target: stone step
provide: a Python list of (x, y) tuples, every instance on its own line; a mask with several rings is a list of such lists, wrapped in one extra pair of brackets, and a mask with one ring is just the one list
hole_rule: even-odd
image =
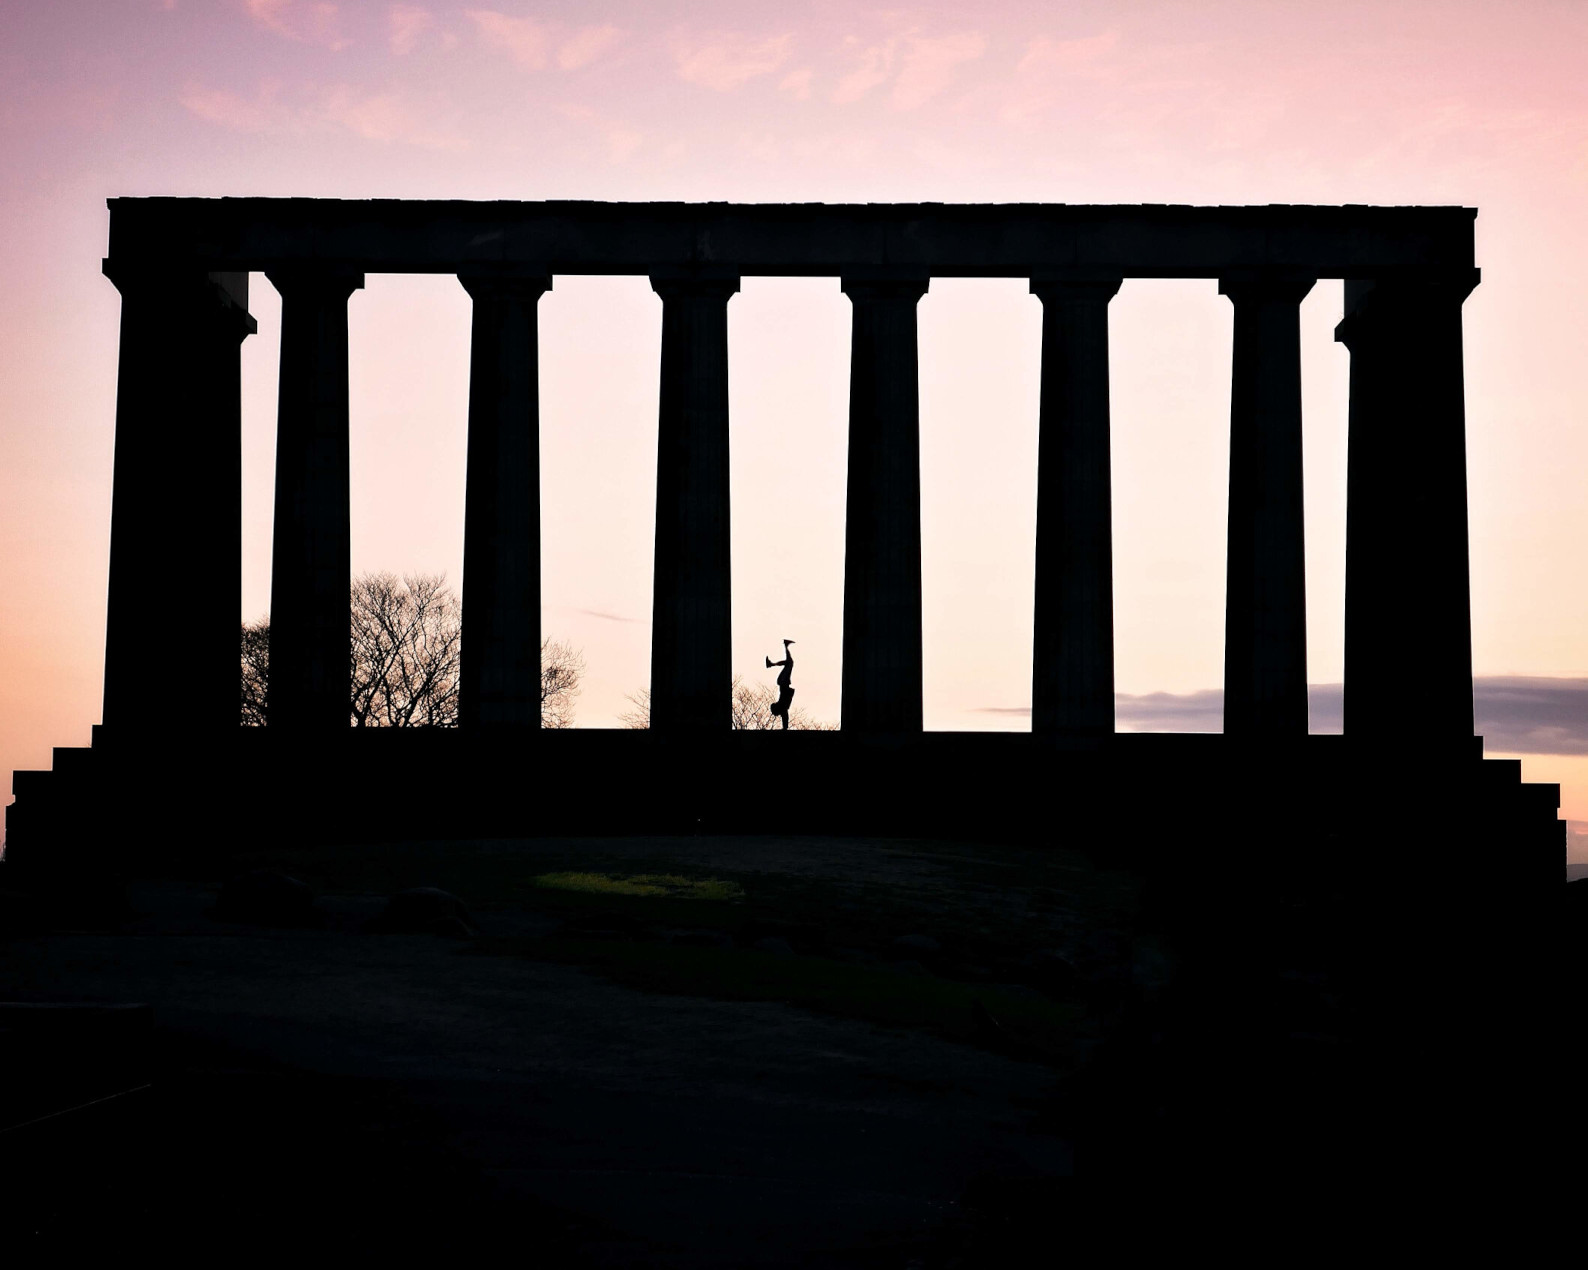
[(14, 797), (20, 802), (25, 799), (42, 799), (48, 796), (49, 791), (60, 784), (58, 778), (52, 780), (55, 774), (47, 769), (14, 770), (12, 780)]
[(1560, 786), (1555, 783), (1526, 783), (1518, 786), (1513, 796), (1517, 798), (1526, 815), (1553, 820), (1557, 818), (1560, 801)]
[(1479, 779), (1487, 787), (1515, 786), (1521, 784), (1522, 774), (1521, 759), (1490, 759), (1484, 760), (1479, 768)]
[(94, 759), (94, 751), (89, 747), (54, 747), (52, 759), (52, 771), (59, 773), (77, 773), (91, 770)]

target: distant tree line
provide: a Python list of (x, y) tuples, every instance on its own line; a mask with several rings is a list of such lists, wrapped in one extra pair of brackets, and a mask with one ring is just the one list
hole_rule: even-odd
[[(462, 634), (461, 603), (440, 575), (409, 575), (400, 579), (388, 572), (368, 573), (352, 581), (350, 596), (350, 725), (357, 727), (456, 727), (458, 722), (459, 654)], [(556, 729), (572, 727), (584, 668), (582, 655), (564, 642), (547, 639), (541, 645), (541, 727)], [(269, 617), (241, 624), (241, 724), (266, 726), (269, 712)]]

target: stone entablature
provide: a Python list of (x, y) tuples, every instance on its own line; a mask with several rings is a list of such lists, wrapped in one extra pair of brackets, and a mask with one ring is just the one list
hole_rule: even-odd
[(111, 200), (111, 259), (192, 260), (212, 269), (264, 271), (283, 264), (316, 263), (355, 272), (454, 272), (468, 265), (528, 265), (564, 274), (637, 274), (715, 266), (740, 276), (842, 276), (858, 270), (913, 271), (938, 276), (1024, 277), (1078, 270), (1128, 277), (1221, 277), (1237, 269), (1288, 270), (1315, 278), (1370, 278), (1410, 271), (1471, 269), (1475, 210), (1463, 207), (1082, 205), (1036, 204), (789, 204), (409, 201), (399, 200), (122, 198)]

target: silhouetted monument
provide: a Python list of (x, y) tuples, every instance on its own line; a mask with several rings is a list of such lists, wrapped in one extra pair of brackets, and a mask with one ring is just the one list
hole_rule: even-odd
[[(1482, 745), (1473, 735), (1461, 331), (1461, 302), (1475, 284), (1472, 209), (1450, 207), (631, 204), (146, 198), (112, 200), (107, 275), (123, 294), (103, 715), (90, 751), (62, 751), (55, 773), (19, 773), (8, 833), (18, 860), (53, 837), (82, 838), (120, 790), (169, 791), (166, 771), (208, 771), (192, 797), (244, 833), (270, 833), (271, 814), (237, 815), (246, 789), (314, 790), (314, 821), (283, 815), (276, 828), (332, 835), (380, 830), (340, 807), (339, 783), (368, 763), (387, 779), (443, 783), (449, 814), (479, 817), (478, 831), (535, 832), (551, 809), (518, 789), (627, 765), (630, 748), (645, 745), (656, 790), (631, 800), (594, 799), (595, 819), (753, 825), (754, 811), (699, 756), (754, 743), (732, 736), (727, 306), (745, 275), (835, 276), (852, 307), (840, 734), (799, 744), (813, 782), (900, 832), (985, 819), (963, 779), (919, 779), (937, 767), (998, 774), (1011, 821), (1060, 774), (1093, 789), (1170, 781), (1216, 803), (1238, 781), (1266, 790), (1353, 789), (1390, 771), (1375, 755), (1415, 751), (1420, 778), (1471, 786)], [(453, 273), (473, 300), (459, 728), (444, 735), (350, 737), (347, 708), (349, 531), (347, 306), (369, 272)], [(539, 733), (540, 560), (537, 305), (557, 274), (643, 274), (660, 298), (662, 326), (649, 734)], [(1108, 307), (1124, 280), (1213, 278), (1234, 309), (1223, 737), (1114, 734)], [(1040, 302), (1042, 324), (1031, 735), (923, 733), (917, 304), (934, 276), (1024, 278)], [(1346, 311), (1336, 333), (1351, 351), (1345, 738), (1307, 735), (1299, 305), (1317, 278), (1345, 278)], [(271, 727), (238, 729), (236, 629), (240, 574), (239, 344), (256, 326), (247, 309), (249, 274), (264, 273), (282, 296), (272, 587)], [(1520, 794), (1515, 770), (1488, 764), (1485, 788), (1507, 788), (1540, 818), (1551, 786)], [(905, 758), (919, 801), (874, 796)], [(161, 814), (206, 818), (173, 792)], [(159, 709), (150, 709), (148, 674), (163, 665)], [(1252, 776), (1278, 762), (1276, 782)]]
[(776, 662), (766, 657), (766, 668), (781, 667), (776, 683), (779, 689), (779, 696), (769, 709), (772, 714), (781, 720), (782, 730), (787, 730), (789, 726), (789, 712), (795, 691), (791, 683), (794, 660), (788, 648), (796, 641), (784, 639), (784, 659)]

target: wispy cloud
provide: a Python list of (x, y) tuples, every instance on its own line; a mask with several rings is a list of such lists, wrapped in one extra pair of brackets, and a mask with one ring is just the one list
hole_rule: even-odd
[(1161, 55), (1123, 46), (1118, 29), (1109, 29), (1094, 35), (1070, 39), (1037, 36), (1028, 42), (1009, 76), (1002, 83), (985, 85), (982, 94), (989, 108), (1002, 123), (1012, 126), (1030, 125), (1075, 99), (1078, 90), (1096, 91), (1098, 85), (1115, 84), (1133, 74), (1138, 74), (1153, 67)]
[(339, 9), (334, 3), (313, 2), (305, 3), (300, 0), (245, 0), (246, 11), (256, 24), (282, 37), (339, 51), (351, 43), (341, 35)]
[(895, 109), (907, 110), (919, 107), (951, 86), (958, 77), (962, 66), (980, 58), (986, 50), (986, 38), (979, 33), (969, 32), (936, 37), (910, 37), (900, 60), (900, 70), (891, 95), (891, 103)]
[(608, 612), (586, 608), (582, 608), (577, 611), (593, 617), (615, 622), (626, 623), (636, 623), (639, 619), (624, 616)]
[(191, 84), (179, 94), (179, 103), (192, 114), (208, 122), (236, 131), (262, 133), (278, 130), (288, 124), (290, 113), (276, 101), (279, 85), (267, 82), (251, 100), (227, 90)]
[(413, 5), (400, 4), (392, 7), (388, 12), (388, 33), (389, 45), (393, 54), (404, 55), (411, 53), (435, 26), (434, 15), (427, 9)]
[(571, 29), (564, 25), (531, 17), (517, 17), (493, 10), (471, 9), (465, 12), (487, 44), (505, 52), (526, 69), (542, 70), (554, 63), (562, 71), (579, 70), (598, 61), (621, 41), (628, 32), (612, 24), (585, 25)]
[(533, 18), (514, 17), (494, 10), (466, 10), (466, 16), (472, 20), (487, 42), (508, 52), (516, 62), (529, 69), (542, 69), (548, 64), (551, 38), (551, 31), (548, 25)]
[(763, 38), (719, 33), (697, 38), (679, 37), (674, 40), (674, 57), (677, 73), (686, 81), (721, 92), (737, 89), (750, 80), (777, 70), (787, 59), (793, 48), (793, 36), (789, 34)]
[(563, 117), (587, 126), (599, 136), (611, 161), (620, 164), (638, 151), (645, 141), (645, 135), (628, 124), (608, 117), (585, 105), (574, 103), (565, 103), (555, 108)]
[(1575, 755), (1588, 754), (1588, 679), (1517, 676), (1478, 677), (1474, 682), (1475, 708), (1479, 732), (1485, 736), (1486, 749), (1493, 752)]
[(807, 100), (811, 95), (812, 90), (813, 70), (809, 67), (804, 67), (789, 73), (778, 84), (779, 91), (786, 93), (798, 100)]
[[(1223, 728), (1223, 689), (1211, 689), (1187, 694), (1154, 693), (1137, 695), (1116, 694), (1116, 721), (1123, 731), (1221, 732)], [(1309, 727), (1317, 730), (1311, 719), (1311, 685), (1309, 685)]]
[(911, 30), (868, 45), (857, 36), (846, 37), (839, 54), (851, 67), (839, 81), (829, 98), (837, 105), (858, 101), (878, 86), (893, 80), (889, 103), (893, 109), (903, 111), (916, 109), (951, 87), (959, 77), (963, 66), (984, 56), (988, 41), (980, 32), (961, 32), (928, 36)]
[(561, 69), (569, 71), (580, 69), (596, 61), (611, 48), (621, 41), (626, 33), (623, 29), (609, 24), (587, 26), (579, 29), (561, 43), (557, 53), (557, 64)]
[(344, 84), (286, 93), (279, 81), (265, 81), (252, 97), (192, 83), (179, 94), (179, 103), (197, 118), (236, 131), (258, 134), (304, 134), (320, 128), (342, 131), (369, 141), (411, 145), (428, 149), (466, 149), (469, 141), (437, 124), (437, 102), (421, 108), (396, 92), (368, 93)]
[(1061, 41), (1044, 35), (1029, 41), (1015, 69), (1016, 76), (1038, 76), (1071, 75), (1092, 78), (1105, 78), (1111, 73), (1112, 57), (1119, 44), (1119, 30), (1108, 30), (1097, 35)]
[[(1136, 695), (1119, 693), (1115, 698), (1116, 726), (1122, 731), (1222, 732), (1222, 689), (1211, 689), (1186, 694), (1156, 693)], [(1029, 706), (981, 707), (975, 712), (1027, 717), (1032, 713)], [(1309, 685), (1309, 710), (1313, 690)]]
[(892, 67), (897, 41), (891, 40), (865, 47), (857, 36), (848, 36), (843, 43), (853, 64), (851, 70), (841, 78), (830, 98), (835, 104), (846, 104), (859, 100), (873, 88), (887, 80), (892, 73)]
[(396, 93), (365, 94), (346, 86), (338, 86), (329, 90), (321, 100), (320, 115), (327, 122), (338, 125), (364, 139), (384, 143), (396, 142), (431, 149), (466, 149), (467, 140), (436, 127), (426, 111), (417, 110)]
[[(1483, 736), (1488, 753), (1567, 755), (1588, 755), (1588, 679), (1520, 676), (1480, 676), (1473, 679), (1476, 732)], [(1189, 693), (1117, 694), (1116, 719), (1121, 731), (1222, 732), (1223, 692), (1219, 688)], [(1338, 683), (1308, 685), (1309, 729), (1316, 734), (1342, 731), (1344, 714), (1344, 686)], [(1030, 707), (983, 707), (977, 712), (1029, 717)], [(1406, 719), (1406, 740), (1415, 742), (1419, 721), (1410, 712)]]

